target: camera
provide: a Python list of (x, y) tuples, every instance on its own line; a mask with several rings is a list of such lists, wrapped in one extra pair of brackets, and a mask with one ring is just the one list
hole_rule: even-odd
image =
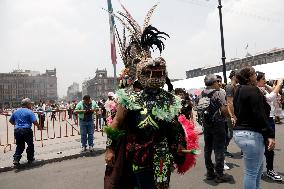
[[(272, 87), (275, 85), (277, 85), (278, 80), (268, 80), (266, 84)], [(283, 95), (284, 93), (284, 79), (282, 83), (281, 90), (279, 92), (280, 95)]]
[[(278, 80), (269, 80), (265, 83), (268, 85), (272, 87), (273, 85), (277, 85)], [(281, 88), (283, 88), (284, 86), (284, 80), (283, 80)]]

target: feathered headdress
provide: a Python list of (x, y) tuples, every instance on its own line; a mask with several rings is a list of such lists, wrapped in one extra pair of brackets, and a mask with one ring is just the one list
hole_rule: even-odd
[[(116, 35), (120, 52), (119, 53), (122, 59), (126, 69), (127, 73), (124, 70), (122, 75), (125, 76), (126, 75), (128, 80), (134, 81), (136, 78), (136, 64), (142, 60), (151, 57), (151, 50), (155, 51), (156, 47), (160, 52), (160, 53), (164, 50), (165, 46), (162, 40), (166, 39), (169, 35), (163, 32), (161, 32), (156, 28), (150, 25), (150, 20), (158, 4), (154, 5), (147, 13), (144, 22), (143, 27), (141, 27), (124, 6), (120, 3), (122, 8), (125, 12), (117, 12), (117, 14), (111, 13), (118, 21), (120, 21), (123, 26), (123, 31), (121, 36), (116, 28)], [(131, 84), (131, 81), (124, 81), (124, 85), (126, 83)], [(129, 34), (129, 38), (127, 39), (126, 34), (126, 30)]]

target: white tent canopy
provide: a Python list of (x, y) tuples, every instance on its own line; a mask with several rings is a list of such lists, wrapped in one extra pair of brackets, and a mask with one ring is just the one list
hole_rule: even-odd
[[(275, 79), (284, 78), (284, 61), (279, 61), (277, 62), (253, 66), (257, 72), (258, 71), (264, 72), (266, 75), (267, 80), (270, 79)], [(204, 80), (205, 74), (204, 76), (200, 76), (198, 77), (181, 80), (177, 81), (172, 83), (175, 89), (176, 88), (183, 88), (187, 90), (195, 89), (199, 89), (204, 87)], [(221, 71), (220, 73), (215, 73), (223, 77), (223, 73)], [(230, 72), (231, 71), (227, 71), (226, 74), (228, 76)]]

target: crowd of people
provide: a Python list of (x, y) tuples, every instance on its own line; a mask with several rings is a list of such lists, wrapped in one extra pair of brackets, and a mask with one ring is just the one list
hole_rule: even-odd
[[(227, 182), (231, 180), (229, 174), (222, 178), (218, 178), (219, 174), (229, 167), (224, 162), (225, 157), (231, 157), (234, 155), (227, 151), (230, 142), (232, 137), (241, 150), (244, 162), (244, 178), (243, 189), (259, 189), (261, 180), (264, 156), (266, 161), (266, 168), (265, 175), (269, 178), (275, 181), (282, 181), (282, 177), (274, 169), (274, 155), (276, 123), (281, 123), (280, 118), (282, 117), (283, 97), (283, 78), (271, 82), (266, 80), (265, 73), (256, 71), (251, 67), (246, 67), (236, 71), (231, 71), (230, 75), (231, 83), (226, 85), (222, 84), (222, 77), (214, 74), (207, 75), (204, 80), (206, 87), (199, 97), (195, 108), (199, 117), (198, 119), (204, 130), (204, 150), (205, 166), (207, 170), (206, 179), (210, 180), (214, 178), (216, 182)], [(212, 151), (214, 151), (215, 157), (215, 165), (212, 163), (211, 156)]]

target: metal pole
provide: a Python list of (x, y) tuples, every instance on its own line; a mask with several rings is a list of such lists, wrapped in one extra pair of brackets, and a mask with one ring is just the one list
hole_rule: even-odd
[(111, 57), (114, 70), (114, 89), (116, 89), (117, 88), (116, 83), (117, 83), (116, 79), (117, 81), (116, 72), (116, 57), (115, 40), (115, 36), (114, 32), (115, 32), (114, 30), (115, 24), (113, 15), (110, 13), (113, 13), (113, 10), (111, 0), (107, 0), (109, 15), (110, 32), (111, 49)]
[(219, 12), (220, 24), (221, 42), (222, 54), (221, 60), (222, 59), (223, 72), (224, 82), (226, 84), (227, 84), (226, 69), (226, 65), (225, 61), (226, 59), (224, 45), (224, 39), (223, 30), (222, 15), (222, 9), (221, 11), (222, 7), (221, 0), (218, 0), (219, 4), (218, 5)]
[(117, 63), (113, 64), (114, 70), (114, 90), (118, 89), (117, 88), (117, 82), (116, 69), (116, 64)]

